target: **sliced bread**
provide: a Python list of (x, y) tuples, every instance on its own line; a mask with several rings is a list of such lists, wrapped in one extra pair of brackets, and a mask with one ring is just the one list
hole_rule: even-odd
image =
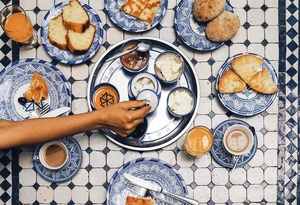
[(64, 5), (62, 8), (62, 14), (64, 25), (66, 28), (75, 32), (83, 33), (89, 26), (90, 22), (89, 16), (84, 8), (78, 0), (70, 0), (69, 4)]
[(58, 16), (50, 20), (48, 35), (49, 42), (54, 46), (55, 46), (62, 50), (67, 50), (67, 43), (66, 39), (67, 29), (64, 27), (63, 22), (62, 15), (58, 15)]
[(231, 67), (247, 84), (250, 80), (260, 68), (260, 67), (264, 62), (264, 60), (252, 54), (245, 54), (235, 58), (231, 63)]
[(268, 94), (270, 94), (275, 93), (279, 91), (277, 87), (273, 81), (269, 72), (265, 67), (264, 69), (256, 73), (247, 84), (253, 89), (261, 93)]
[(90, 26), (82, 33), (78, 33), (71, 30), (68, 30), (66, 37), (68, 49), (73, 53), (78, 54), (84, 53), (88, 51), (91, 46), (93, 42), (94, 37), (96, 32), (96, 26), (92, 24), (90, 24)]
[(246, 84), (232, 69), (230, 69), (224, 73), (219, 82), (218, 89), (220, 93), (233, 93), (245, 91), (247, 89)]

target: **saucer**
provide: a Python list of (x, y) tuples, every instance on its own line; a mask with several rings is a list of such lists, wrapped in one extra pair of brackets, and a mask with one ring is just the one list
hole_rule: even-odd
[(229, 168), (233, 168), (232, 158), (233, 156), (227, 152), (224, 148), (223, 143), (223, 138), (224, 134), (228, 127), (229, 127), (235, 124), (240, 124), (249, 127), (253, 134), (254, 138), (254, 143), (252, 148), (249, 153), (241, 156), (237, 165), (237, 167), (241, 167), (248, 163), (254, 156), (257, 150), (258, 142), (257, 136), (253, 127), (247, 123), (241, 120), (234, 119), (230, 119), (223, 122), (216, 127), (213, 131), (214, 140), (214, 144), (210, 152), (215, 160), (220, 164), (225, 167)]
[[(57, 170), (51, 170), (43, 166), (39, 160), (33, 161), (34, 167), (34, 168), (39, 175), (44, 179), (50, 182), (59, 183), (61, 183), (69, 180), (72, 179), (79, 170), (81, 166), (82, 160), (82, 151), (80, 146), (76, 140), (72, 137), (67, 137), (59, 140), (57, 140), (65, 144), (67, 148), (69, 151), (69, 159), (66, 165), (63, 167)], [(42, 145), (38, 145), (35, 150), (33, 154), (33, 156), (37, 156)]]

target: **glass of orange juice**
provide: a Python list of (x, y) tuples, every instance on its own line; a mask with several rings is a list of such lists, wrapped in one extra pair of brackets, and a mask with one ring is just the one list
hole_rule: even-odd
[(0, 15), (0, 22), (1, 26), (8, 37), (9, 37), (16, 42), (20, 43), (22, 45), (21, 49), (30, 49), (34, 48), (38, 41), (37, 40), (37, 35), (32, 26), (31, 20), (30, 19), (23, 8), (17, 5), (7, 5), (1, 10)]
[(203, 126), (195, 126), (194, 128), (190, 129), (184, 141), (184, 145), (185, 151), (186, 152), (188, 156), (198, 158), (204, 155), (209, 152), (212, 146), (213, 146), (214, 140), (212, 133), (209, 129)]

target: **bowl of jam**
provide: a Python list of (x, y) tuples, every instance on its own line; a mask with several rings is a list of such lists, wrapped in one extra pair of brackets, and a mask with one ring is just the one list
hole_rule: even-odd
[[(120, 60), (122, 65), (125, 70), (131, 73), (136, 73), (144, 70), (147, 68), (149, 60), (149, 51), (142, 52), (137, 50), (135, 50), (133, 51), (120, 57)], [(121, 48), (121, 52), (132, 49), (136, 47), (140, 41), (136, 40), (131, 40), (133, 41), (129, 41), (123, 44)]]

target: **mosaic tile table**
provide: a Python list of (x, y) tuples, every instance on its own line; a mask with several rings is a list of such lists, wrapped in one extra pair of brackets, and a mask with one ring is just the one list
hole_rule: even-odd
[[(6, 67), (11, 61), (24, 58), (39, 58), (50, 62), (58, 67), (64, 74), (70, 83), (72, 91), (72, 113), (76, 114), (88, 111), (86, 96), (86, 91), (89, 74), (94, 64), (104, 51), (112, 45), (124, 39), (139, 36), (148, 36), (161, 38), (174, 44), (186, 54), (194, 65), (197, 72), (201, 90), (200, 105), (193, 125), (204, 125), (213, 129), (224, 120), (231, 119), (241, 119), (254, 126), (258, 136), (258, 149), (253, 159), (242, 168), (237, 168), (233, 174), (215, 162), (209, 154), (194, 160), (187, 158), (182, 149), (183, 137), (172, 144), (162, 149), (148, 152), (139, 152), (127, 150), (114, 144), (96, 131), (92, 131), (74, 136), (81, 146), (83, 154), (83, 160), (81, 168), (73, 179), (61, 184), (50, 183), (42, 179), (34, 170), (31, 158), (33, 149), (29, 148), (18, 148), (0, 151), (0, 204), (106, 204), (106, 189), (111, 176), (126, 162), (141, 157), (153, 157), (166, 161), (179, 171), (188, 187), (189, 195), (204, 204), (300, 204), (299, 193), (300, 182), (298, 169), (299, 155), (298, 149), (299, 145), (299, 101), (298, 97), (300, 92), (298, 85), (299, 33), (299, 0), (293, 0), (247, 0), (234, 0), (230, 1), (241, 21), (241, 27), (237, 36), (218, 49), (211, 52), (203, 52), (195, 51), (185, 46), (177, 36), (174, 27), (174, 13), (179, 1), (169, 0), (166, 14), (161, 22), (154, 28), (147, 32), (135, 34), (124, 32), (111, 22), (106, 14), (103, 1), (89, 0), (82, 1), (88, 4), (98, 12), (104, 27), (104, 37), (102, 46), (95, 56), (88, 62), (80, 65), (70, 66), (58, 63), (51, 59), (42, 46), (33, 50), (19, 52), (9, 39), (0, 30), (0, 68)], [(259, 54), (269, 59), (278, 72), (280, 93), (273, 104), (264, 112), (256, 116), (244, 118), (233, 114), (224, 108), (219, 102), (216, 96), (215, 85), (215, 79), (218, 71), (223, 62), (229, 57), (239, 52), (251, 52)], [(12, 1), (26, 8), (35, 25), (35, 29), (39, 31), (42, 19), (49, 9), (60, 2), (52, 0), (48, 1)], [(13, 2), (1, 0), (0, 7)]]

